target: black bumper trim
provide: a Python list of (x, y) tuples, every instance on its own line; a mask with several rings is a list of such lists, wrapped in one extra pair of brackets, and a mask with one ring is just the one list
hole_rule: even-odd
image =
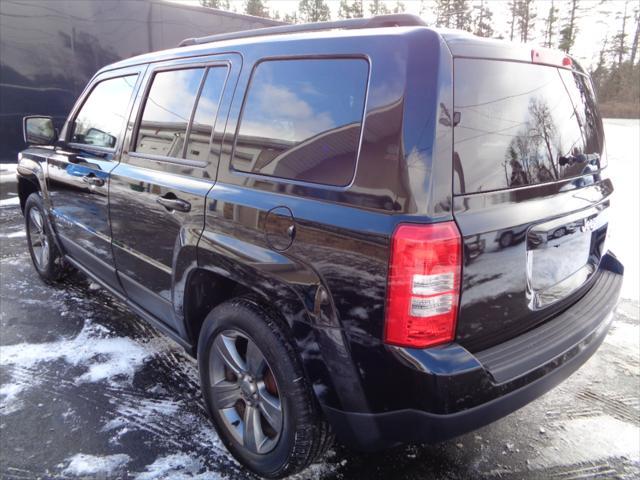
[[(380, 413), (342, 411), (323, 404), (323, 409), (337, 436), (345, 443), (357, 449), (370, 451), (408, 442), (436, 442), (448, 439), (481, 427), (509, 414), (542, 395), (566, 379), (591, 357), (603, 342), (613, 319), (613, 311), (617, 302), (622, 283), (622, 266), (613, 255), (607, 254), (601, 263), (598, 275), (589, 291), (571, 307), (550, 321), (505, 343), (474, 355), (456, 344), (424, 350), (402, 349), (411, 362), (420, 368), (426, 382), (435, 375), (438, 381), (425, 384), (425, 388), (437, 388), (424, 392), (437, 400), (434, 410), (404, 409)], [(451, 353), (457, 362), (450, 362)]]
[(600, 326), (584, 344), (574, 346), (579, 351), (568, 359), (558, 368), (518, 389), (480, 405), (455, 413), (439, 415), (417, 410), (404, 410), (375, 414), (345, 412), (324, 406), (325, 413), (339, 439), (353, 448), (363, 451), (373, 451), (403, 443), (433, 443), (449, 439), (484, 426), (515, 411), (539, 397), (563, 381), (582, 366), (595, 352), (604, 340), (614, 315), (610, 312)]
[(520, 376), (525, 375), (551, 359), (559, 356), (596, 330), (606, 315), (615, 308), (622, 282), (622, 276), (603, 269), (587, 294), (565, 311), (549, 321), (528, 332), (489, 349), (476, 353), (475, 356), (498, 384), (510, 381)]

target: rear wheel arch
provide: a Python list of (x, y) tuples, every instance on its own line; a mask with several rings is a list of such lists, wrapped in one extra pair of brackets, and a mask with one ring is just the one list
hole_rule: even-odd
[(184, 325), (189, 341), (194, 347), (195, 352), (202, 326), (209, 313), (216, 307), (224, 302), (241, 295), (251, 293), (250, 289), (230, 278), (205, 268), (195, 268), (188, 274), (184, 289), (184, 294), (182, 308), (184, 315)]
[[(257, 473), (268, 478), (277, 478), (294, 473), (320, 457), (332, 443), (333, 436), (312, 391), (311, 382), (303, 372), (303, 363), (289, 329), (279, 313), (254, 294), (249, 293), (232, 298), (213, 309), (206, 318), (198, 345), (198, 361), (205, 400), (225, 444), (241, 462)], [(267, 347), (263, 354), (274, 374), (278, 392), (285, 395), (290, 400), (279, 399), (283, 402), (282, 416), (298, 411), (294, 416), (298, 425), (294, 433), (284, 425), (282, 435), (294, 443), (288, 451), (279, 441), (272, 454), (273, 461), (268, 458), (261, 460), (254, 454), (244, 452), (224, 431), (219, 411), (215, 409), (210, 397), (210, 349), (217, 336), (239, 327), (261, 349)], [(291, 426), (291, 418), (285, 417), (285, 425)], [(269, 349), (271, 355), (265, 355)]]

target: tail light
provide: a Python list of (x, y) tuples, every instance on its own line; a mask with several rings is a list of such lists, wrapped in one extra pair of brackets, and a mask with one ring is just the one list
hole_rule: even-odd
[(561, 67), (572, 68), (573, 63), (572, 59), (562, 52), (544, 48), (531, 49), (531, 55), (532, 63), (536, 63)]
[(395, 230), (392, 239), (387, 291), (385, 334), (385, 343), (409, 347), (424, 348), (454, 340), (460, 291), (461, 263), (462, 252), (460, 235), (454, 221), (427, 225), (402, 224)]

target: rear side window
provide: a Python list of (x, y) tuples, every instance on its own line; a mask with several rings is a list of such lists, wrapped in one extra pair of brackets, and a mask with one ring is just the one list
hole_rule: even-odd
[(245, 100), (237, 136), (232, 165), (235, 170), (301, 181), (340, 186), (349, 184), (353, 177), (359, 147), (369, 68), (368, 62), (362, 59), (297, 59), (266, 61), (259, 63), (253, 73)]
[(135, 152), (167, 157), (182, 158), (186, 133), (194, 105), (205, 70), (204, 68), (197, 68), (159, 72), (155, 74), (145, 104), (136, 143)]
[(200, 160), (204, 161), (208, 160), (210, 137), (217, 116), (219, 105), (226, 79), (228, 70), (225, 66), (209, 68), (195, 110), (189, 136), (188, 144), (186, 152), (186, 158), (190, 160)]
[(127, 108), (133, 92), (136, 81), (136, 75), (126, 76), (108, 79), (98, 83), (93, 89), (79, 111), (74, 122), (70, 141), (73, 143), (111, 149), (115, 147), (121, 135), (127, 113)]
[(455, 63), (454, 109), (461, 115), (454, 131), (454, 190), (456, 194), (496, 190), (556, 181), (585, 174), (600, 168), (600, 154), (602, 150), (601, 124), (590, 89), (589, 78), (570, 71), (542, 65), (477, 59), (457, 59)]

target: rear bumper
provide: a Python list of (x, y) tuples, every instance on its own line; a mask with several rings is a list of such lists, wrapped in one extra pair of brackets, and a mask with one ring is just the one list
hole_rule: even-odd
[(427, 350), (393, 349), (399, 360), (423, 371), (426, 385), (436, 386), (437, 391), (425, 390), (425, 395), (436, 397), (437, 413), (413, 409), (399, 410), (382, 413), (361, 413), (347, 412), (328, 407), (323, 408), (339, 439), (355, 448), (369, 451), (409, 442), (436, 442), (448, 439), (488, 424), (520, 408), (550, 390), (568, 377), (590, 358), (604, 340), (612, 321), (622, 282), (622, 266), (612, 254), (607, 254), (602, 261), (599, 273), (588, 293), (566, 311), (537, 328), (500, 345), (474, 355), (456, 344)]

